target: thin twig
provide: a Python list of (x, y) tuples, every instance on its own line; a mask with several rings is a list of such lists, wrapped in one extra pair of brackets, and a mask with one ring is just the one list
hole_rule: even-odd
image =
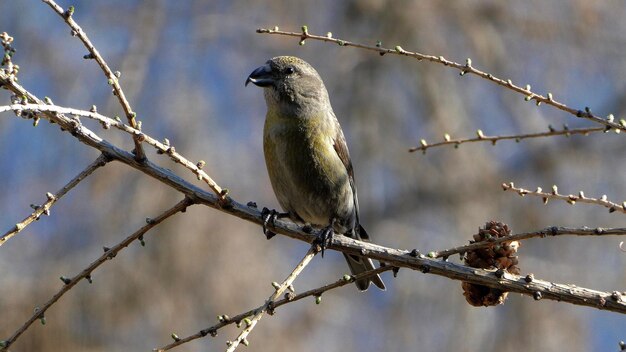
[(306, 26), (302, 26), (302, 32), (293, 32), (262, 28), (258, 29), (256, 33), (280, 35), (299, 38), (302, 45), (308, 39), (334, 43), (343, 46), (350, 46), (358, 48), (377, 52), (381, 55), (389, 54), (405, 56), (414, 58), (420, 61), (424, 60), (441, 64), (450, 67), (458, 69), (461, 75), (469, 74), (473, 74), (487, 80), (525, 96), (527, 100), (534, 100), (538, 105), (544, 103), (571, 114), (580, 118), (584, 118), (609, 127), (615, 129), (626, 131), (626, 119), (621, 119), (619, 124), (614, 122), (612, 115), (605, 119), (592, 113), (590, 108), (586, 107), (581, 110), (573, 109), (560, 102), (556, 101), (551, 93), (547, 93), (545, 96), (531, 91), (530, 85), (523, 87), (513, 84), (511, 80), (505, 80), (497, 77), (492, 74), (477, 69), (472, 66), (471, 59), (467, 59), (465, 64), (461, 64), (453, 61), (448, 60), (441, 56), (430, 55), (404, 50), (401, 46), (397, 46), (393, 49), (383, 47), (380, 42), (376, 45), (367, 45), (334, 38), (330, 35), (323, 36), (310, 34)]
[(307, 252), (303, 258), (283, 282), (279, 285), (275, 287), (275, 291), (268, 299), (265, 304), (260, 307), (254, 312), (252, 317), (246, 321), (246, 326), (234, 341), (230, 342), (225, 352), (233, 352), (241, 342), (246, 345), (248, 344), (247, 337), (261, 319), (265, 313), (274, 303), (292, 284), (297, 277), (311, 261), (318, 252), (318, 246), (315, 242)]
[(60, 277), (64, 284), (60, 290), (42, 306), (38, 307), (34, 313), (9, 339), (2, 341), (1, 347), (0, 351), (7, 351), (10, 346), (37, 320), (43, 318), (46, 311), (66, 293), (83, 279), (91, 280), (91, 273), (97, 268), (108, 260), (116, 256), (122, 249), (126, 248), (129, 244), (138, 239), (151, 229), (170, 217), (180, 212), (184, 212), (189, 205), (193, 204), (193, 200), (188, 197), (187, 197), (155, 218), (151, 219), (145, 225), (116, 245), (111, 248), (106, 248), (103, 254), (78, 274), (72, 278)]
[[(40, 112), (51, 112), (79, 116), (83, 116), (98, 121), (105, 130), (114, 127), (133, 136), (138, 136), (141, 140), (157, 149), (157, 153), (163, 154), (169, 156), (174, 162), (178, 163), (193, 172), (199, 180), (203, 181), (224, 201), (227, 194), (226, 190), (220, 187), (206, 172), (202, 170), (203, 162), (193, 163), (177, 152), (173, 146), (169, 144), (169, 140), (161, 142), (139, 130), (127, 125), (116, 119), (111, 118), (96, 112), (89, 111), (46, 104), (11, 104), (13, 105), (0, 106), (0, 112), (10, 111), (14, 111), (19, 115), (21, 111), (31, 111), (36, 115)], [(49, 118), (45, 114), (42, 118)]]
[(482, 130), (477, 130), (477, 137), (473, 138), (450, 139), (448, 134), (444, 134), (444, 141), (433, 143), (428, 143), (423, 139), (419, 142), (422, 144), (418, 147), (409, 148), (409, 152), (421, 151), (425, 154), (427, 149), (447, 145), (452, 145), (456, 148), (460, 145), (465, 143), (482, 142), (490, 142), (494, 145), (501, 140), (514, 140), (518, 142), (525, 139), (556, 136), (559, 135), (563, 135), (567, 136), (581, 134), (586, 136), (591, 133), (598, 132), (603, 132), (607, 131), (607, 127), (594, 127), (592, 128), (582, 128), (574, 129), (564, 128), (561, 130), (557, 130), (552, 128), (548, 131), (535, 133), (511, 135), (493, 136), (487, 136), (483, 134)]
[(0, 247), (9, 239), (16, 235), (23, 230), (34, 221), (39, 219), (42, 214), (49, 215), (50, 209), (56, 202), (88, 176), (100, 167), (104, 166), (110, 159), (105, 154), (101, 154), (98, 158), (83, 170), (58, 191), (55, 194), (47, 193), (47, 201), (40, 206), (36, 206), (34, 211), (20, 222), (18, 222), (15, 226), (0, 237)]
[(607, 195), (602, 195), (600, 198), (586, 197), (583, 191), (579, 191), (578, 195), (571, 194), (567, 195), (558, 193), (558, 189), (556, 185), (552, 185), (552, 192), (543, 192), (542, 187), (537, 187), (537, 191), (533, 191), (522, 188), (515, 187), (513, 182), (507, 183), (503, 183), (502, 187), (504, 191), (512, 191), (517, 193), (521, 196), (525, 196), (527, 195), (541, 197), (544, 204), (547, 204), (549, 199), (563, 200), (572, 205), (578, 202), (599, 205), (608, 208), (610, 213), (617, 212), (626, 213), (626, 200), (621, 205), (607, 200)]
[[(74, 7), (70, 6), (67, 11), (57, 4), (52, 0), (41, 0), (46, 4), (50, 6), (58, 15), (62, 17), (72, 30), (71, 34), (78, 37), (90, 53), (84, 57), (87, 59), (94, 59), (99, 65), (113, 89), (114, 95), (117, 97), (130, 125), (134, 128), (138, 130), (138, 125), (135, 118), (136, 114), (132, 109), (119, 83), (118, 76), (111, 70), (106, 62), (92, 43), (81, 27), (73, 20), (72, 16), (74, 11)], [(138, 161), (144, 160), (146, 156), (141, 145), (141, 140), (138, 136), (134, 136), (133, 139), (135, 146), (135, 154)]]
[(12, 57), (16, 50), (12, 45), (14, 38), (10, 36), (7, 32), (2, 32), (0, 35), (0, 45), (3, 49), (2, 58), (0, 61), (0, 67), (4, 66), (7, 68), (3, 70), (8, 74), (15, 77), (19, 70), (19, 66), (13, 64)]
[[(295, 302), (307, 297), (319, 297), (324, 293), (333, 289), (345, 286), (362, 279), (371, 277), (395, 268), (388, 266), (383, 266), (378, 268), (355, 275), (346, 275), (342, 278), (332, 283), (294, 295), (287, 294), (285, 297), (277, 301), (272, 305), (272, 309), (275, 309), (286, 304)], [(221, 316), (220, 322), (210, 327), (204, 329), (195, 334), (183, 338), (179, 338), (174, 342), (168, 345), (158, 348), (153, 349), (153, 351), (160, 352), (166, 351), (183, 344), (208, 335), (212, 336), (216, 336), (218, 330), (231, 324), (240, 324), (253, 314), (260, 308), (256, 308), (226, 319), (223, 318), (226, 316)]]
[(491, 247), (503, 242), (518, 241), (533, 238), (541, 238), (553, 236), (569, 235), (582, 236), (596, 236), (619, 235), (626, 235), (626, 228), (589, 228), (585, 227), (581, 228), (573, 228), (552, 226), (541, 230), (531, 232), (521, 233), (503, 237), (495, 238), (486, 242), (482, 241), (441, 251), (436, 251), (428, 253), (428, 257), (439, 258), (446, 258), (453, 254), (462, 253), (482, 248)]
[(357, 275), (345, 275), (340, 279), (332, 283), (291, 296), (282, 299), (276, 302), (273, 306), (273, 308), (277, 308), (283, 305), (300, 300), (304, 298), (313, 296), (317, 297), (321, 297), (322, 294), (333, 289), (348, 285), (362, 279), (372, 277), (386, 271), (397, 269), (390, 266), (381, 266), (381, 267), (371, 270), (363, 272)]

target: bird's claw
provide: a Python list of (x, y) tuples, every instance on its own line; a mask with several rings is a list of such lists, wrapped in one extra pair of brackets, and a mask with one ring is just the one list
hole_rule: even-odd
[(327, 247), (331, 244), (333, 236), (334, 236), (333, 223), (331, 223), (331, 224), (322, 230), (319, 234), (317, 239), (316, 240), (317, 244), (320, 246), (321, 250), (321, 255), (323, 259), (324, 256), (324, 252)]
[(273, 226), (278, 213), (276, 210), (272, 209), (271, 210), (266, 207), (264, 207), (261, 214), (263, 219), (263, 223), (262, 227), (264, 235), (265, 235), (268, 240), (275, 236), (277, 234), (267, 228), (268, 224), (271, 226)]
[(268, 225), (274, 227), (276, 218), (281, 218), (290, 216), (288, 213), (280, 213), (274, 209), (269, 209), (266, 207), (264, 207), (261, 213), (263, 221), (263, 225), (262, 226), (264, 234), (268, 240), (275, 236), (276, 233), (268, 229)]

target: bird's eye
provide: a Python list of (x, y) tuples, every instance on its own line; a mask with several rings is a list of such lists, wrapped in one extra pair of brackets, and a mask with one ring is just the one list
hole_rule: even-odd
[(287, 67), (284, 71), (285, 74), (289, 75), (294, 73), (295, 71), (293, 67)]

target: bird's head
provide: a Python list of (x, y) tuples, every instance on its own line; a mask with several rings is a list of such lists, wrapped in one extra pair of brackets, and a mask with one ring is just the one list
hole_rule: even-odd
[(265, 88), (265, 96), (268, 107), (276, 106), (282, 108), (298, 109), (303, 108), (311, 109), (328, 104), (328, 94), (322, 80), (317, 72), (310, 64), (299, 58), (291, 56), (278, 56), (267, 61), (264, 65), (257, 68), (250, 74), (246, 80), (245, 85), (252, 83), (260, 87)]

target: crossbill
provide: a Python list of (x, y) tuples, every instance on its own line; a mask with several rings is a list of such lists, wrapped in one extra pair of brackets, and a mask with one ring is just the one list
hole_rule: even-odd
[[(281, 206), (292, 220), (318, 227), (329, 228), (335, 232), (358, 240), (369, 241), (370, 237), (359, 222), (359, 206), (353, 169), (343, 132), (331, 106), (327, 90), (320, 76), (312, 66), (300, 58), (289, 56), (280, 56), (271, 59), (251, 73), (245, 82), (263, 87), (267, 110), (264, 128), (263, 145), (266, 164), (273, 190)], [(375, 268), (371, 259), (354, 255), (344, 254), (353, 275)], [(359, 290), (366, 290), (371, 282), (384, 291), (385, 286), (379, 275), (355, 281)]]

